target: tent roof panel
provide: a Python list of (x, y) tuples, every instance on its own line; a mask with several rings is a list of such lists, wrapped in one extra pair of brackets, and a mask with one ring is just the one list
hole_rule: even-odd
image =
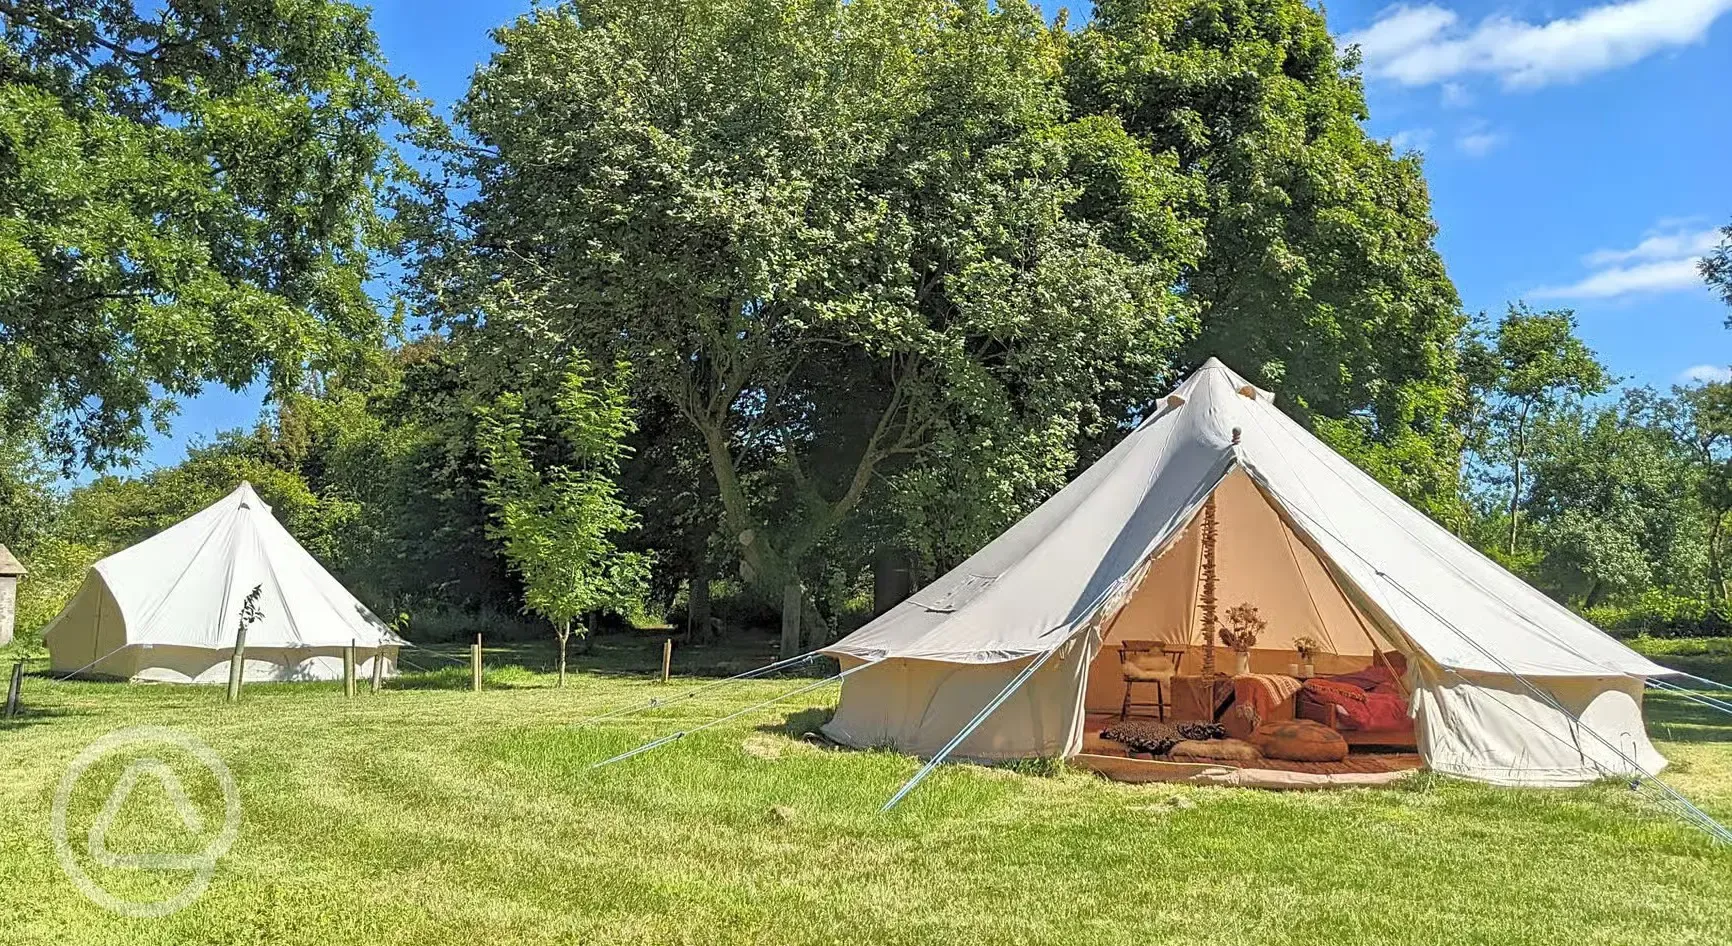
[(967, 663), (1002, 662), (1041, 653), (1068, 638), (1141, 575), (1141, 565), (1172, 542), (1229, 470), (1242, 465), (1335, 568), (1398, 626), (1407, 639), (1440, 665), (1483, 672), (1573, 676), (1652, 675), (1667, 673), (1495, 564), (1390, 492), (1280, 412), (1269, 395), (1212, 358), (1162, 402), (1162, 408), (1074, 481), (963, 564), (871, 623), (825, 649), (828, 653), (869, 659), (899, 657)]

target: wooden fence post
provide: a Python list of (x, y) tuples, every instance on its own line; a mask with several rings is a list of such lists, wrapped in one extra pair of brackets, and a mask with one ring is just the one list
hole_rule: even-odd
[(375, 694), (381, 692), (383, 681), (383, 660), (384, 654), (382, 645), (376, 645), (372, 659), (371, 692)]
[(227, 702), (237, 702), (240, 696), (242, 683), (247, 626), (243, 620), (237, 631), (235, 646), (231, 655), (227, 693)]
[(482, 635), (477, 634), (474, 643), (471, 647), (472, 690), (479, 693), (482, 689)]
[(353, 638), (351, 644), (344, 647), (343, 657), (344, 663), (344, 689), (345, 697), (352, 699), (356, 694), (357, 689), (356, 682), (356, 646)]
[(662, 654), (661, 673), (661, 682), (665, 684), (669, 681), (670, 674), (671, 656), (673, 644), (671, 637), (664, 640), (664, 645)]
[(5, 718), (13, 718), (20, 712), (21, 692), (24, 664), (24, 660), (20, 659), (14, 662), (6, 697), (4, 714)]

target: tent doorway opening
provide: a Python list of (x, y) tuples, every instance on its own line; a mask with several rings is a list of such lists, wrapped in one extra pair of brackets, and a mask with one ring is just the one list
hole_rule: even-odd
[[(1235, 466), (1215, 488), (1214, 588), (1218, 627), (1229, 626), (1228, 610), (1248, 605), (1264, 623), (1252, 648), (1242, 654), (1217, 639), (1210, 676), (1203, 615), (1204, 528), (1201, 514), (1154, 560), (1123, 607), (1103, 622), (1101, 648), (1089, 665), (1085, 694), (1084, 753), (1324, 774), (1397, 771), (1419, 767), (1406, 672), (1407, 660), (1398, 642), (1342, 586), (1330, 569), (1292, 528), (1242, 467)], [(1120, 723), (1216, 723), (1229, 743), (1215, 747), (1224, 757), (1209, 760), (1210, 739), (1160, 752), (1160, 742), (1117, 741), (1112, 736), (1140, 730)], [(1269, 745), (1272, 730), (1298, 721), (1290, 730), (1329, 745), (1346, 744), (1345, 758), (1279, 758), (1283, 755), (1331, 755), (1329, 750), (1308, 745), (1295, 750)], [(1248, 759), (1244, 743), (1272, 753)], [(1299, 720), (1328, 728), (1330, 736)]]

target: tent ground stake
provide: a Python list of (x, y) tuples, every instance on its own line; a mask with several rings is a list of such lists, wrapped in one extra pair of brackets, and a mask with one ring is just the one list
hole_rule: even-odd
[(671, 657), (673, 642), (671, 637), (664, 640), (664, 645), (662, 651), (661, 674), (661, 681), (664, 685), (669, 682), (670, 673)]
[(482, 692), (482, 635), (477, 634), (471, 649), (472, 692)]
[(353, 699), (357, 692), (356, 677), (356, 647), (353, 639), (350, 644), (345, 646), (343, 651), (344, 671), (344, 693), (346, 698)]
[(383, 683), (383, 646), (375, 648), (372, 660), (372, 668), (370, 688), (371, 693), (377, 694), (381, 691)]

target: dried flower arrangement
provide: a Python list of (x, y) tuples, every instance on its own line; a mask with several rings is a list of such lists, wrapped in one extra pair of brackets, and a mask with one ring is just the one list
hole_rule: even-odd
[(1310, 662), (1315, 655), (1321, 652), (1322, 646), (1317, 640), (1308, 636), (1302, 636), (1294, 639), (1293, 646), (1303, 662)]
[(1260, 617), (1257, 607), (1245, 601), (1228, 609), (1225, 615), (1226, 625), (1220, 632), (1220, 640), (1238, 653), (1245, 653), (1255, 646), (1259, 636), (1267, 627), (1267, 622)]

